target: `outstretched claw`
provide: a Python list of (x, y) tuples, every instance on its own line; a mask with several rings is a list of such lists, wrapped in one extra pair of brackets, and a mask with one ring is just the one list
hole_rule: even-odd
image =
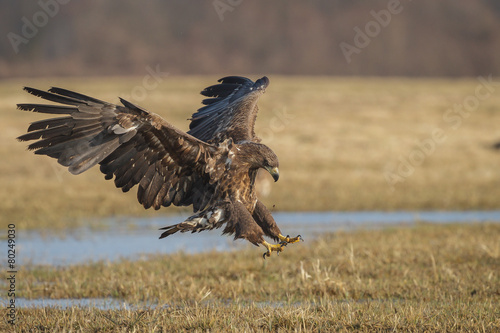
[(280, 234), (278, 236), (279, 240), (280, 238), (280, 243), (274, 245), (270, 244), (265, 241), (262, 244), (267, 248), (267, 252), (263, 253), (263, 258), (266, 259), (266, 257), (270, 257), (272, 252), (277, 252), (278, 256), (280, 254), (279, 253), (283, 251), (285, 246), (289, 244), (296, 243), (296, 242), (303, 241), (303, 238), (299, 235), (296, 237), (290, 238), (289, 234), (286, 237)]
[(265, 241), (262, 243), (267, 249), (267, 253), (266, 251), (263, 255), (263, 258), (266, 259), (266, 257), (270, 257), (272, 252), (277, 252), (278, 256), (280, 252), (283, 251), (283, 248), (286, 244), (281, 243), (277, 244), (269, 244), (269, 243)]
[(286, 237), (280, 234), (278, 236), (282, 243), (290, 244), (295, 243), (301, 241), (303, 241), (303, 239), (300, 234), (296, 237), (290, 238), (290, 237), (288, 234)]

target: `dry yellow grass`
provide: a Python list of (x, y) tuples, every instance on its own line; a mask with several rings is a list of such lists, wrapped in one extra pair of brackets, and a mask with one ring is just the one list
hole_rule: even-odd
[[(18, 297), (35, 298), (88, 298), (111, 297), (126, 301), (140, 309), (128, 310), (100, 310), (74, 307), (66, 310), (48, 308), (19, 310), (17, 332), (45, 331), (126, 332), (170, 332), (174, 331), (219, 332), (263, 331), (267, 332), (312, 331), (316, 332), (345, 331), (474, 331), (497, 332), (500, 328), (500, 224), (479, 224), (438, 226), (421, 224), (417, 226), (325, 235), (318, 240), (288, 246), (280, 257), (274, 256), (264, 261), (255, 246), (243, 251), (189, 255), (180, 253), (164, 256), (152, 256), (147, 260), (88, 264), (57, 268), (45, 266), (25, 266), (18, 274)], [(10, 327), (2, 320), (0, 330)], [(166, 306), (149, 308), (147, 304)]]
[[(491, 92), (480, 88), (481, 97), (467, 117), (447, 113), (456, 104), (471, 103), (481, 82), (475, 79), (326, 78), (316, 77), (287, 77), (271, 76), (271, 85), (261, 99), (256, 131), (280, 158), (281, 181), (270, 185), (270, 194), (262, 198), (268, 206), (275, 205), (277, 210), (371, 210), (418, 209), (499, 209), (500, 153), (489, 147), (500, 139), (500, 111), (500, 84), (490, 86)], [(15, 222), (19, 228), (75, 225), (84, 217), (119, 215), (151, 215), (168, 213), (176, 210), (145, 211), (136, 203), (135, 191), (125, 194), (103, 179), (97, 168), (79, 176), (72, 176), (52, 159), (27, 152), (25, 143), (16, 142), (14, 138), (25, 132), (28, 122), (39, 119), (40, 115), (15, 110), (15, 103), (38, 101), (21, 90), (23, 85), (39, 87), (61, 86), (117, 103), (117, 96), (130, 96), (135, 86), (142, 84), (142, 77), (125, 78), (63, 79), (59, 78), (7, 80), (0, 82), (0, 154), (4, 157), (0, 163), (0, 180), (2, 184), (0, 206), (2, 223)], [(181, 129), (187, 129), (187, 117), (202, 104), (199, 90), (215, 82), (216, 77), (166, 77), (155, 90), (149, 91), (145, 99), (136, 101), (142, 106), (161, 115)], [(442, 129), (435, 147), (418, 148), (433, 137), (435, 129)], [(401, 167), (401, 159), (415, 161), (412, 173)], [(432, 151), (427, 155), (422, 149)], [(271, 177), (263, 177), (269, 183)]]

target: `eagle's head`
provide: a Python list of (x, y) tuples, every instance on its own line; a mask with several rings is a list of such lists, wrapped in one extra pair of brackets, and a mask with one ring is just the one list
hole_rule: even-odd
[(262, 151), (262, 156), (261, 165), (260, 167), (265, 169), (270, 173), (273, 178), (275, 182), (278, 181), (279, 177), (279, 163), (278, 158), (274, 152), (271, 149), (264, 145), (261, 146), (265, 147)]
[(268, 171), (276, 182), (279, 178), (279, 163), (278, 158), (274, 152), (270, 148), (263, 144), (252, 142), (247, 142), (240, 145), (240, 149), (239, 154), (241, 159), (248, 163), (251, 169), (255, 169), (262, 168)]

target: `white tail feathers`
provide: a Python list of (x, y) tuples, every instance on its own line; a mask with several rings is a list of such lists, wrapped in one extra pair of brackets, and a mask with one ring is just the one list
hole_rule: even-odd
[(159, 229), (161, 230), (165, 230), (160, 237), (160, 239), (168, 236), (177, 232), (177, 231), (184, 232), (199, 232), (205, 230), (210, 230), (215, 228), (219, 228), (225, 222), (225, 213), (224, 209), (217, 207), (210, 207), (210, 208), (191, 216), (183, 222), (178, 224)]

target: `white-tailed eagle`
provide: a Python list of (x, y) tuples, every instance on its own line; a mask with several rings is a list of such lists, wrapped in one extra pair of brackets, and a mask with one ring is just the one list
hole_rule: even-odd
[[(253, 130), (258, 110), (257, 101), (269, 84), (268, 78), (264, 77), (254, 82), (247, 78), (230, 75), (219, 80), (217, 84), (204, 89), (201, 94), (207, 97), (203, 102), (204, 106), (194, 113), (187, 133), (176, 128), (159, 116), (121, 98), (122, 105), (117, 105), (64, 89), (54, 88), (44, 91), (28, 87), (24, 88), (29, 93), (56, 104), (17, 104), (20, 110), (51, 114), (59, 116), (30, 123), (28, 133), (17, 138), (22, 141), (37, 140), (27, 147), (39, 154), (53, 157), (73, 174), (80, 174), (98, 163), (107, 180), (114, 178), (115, 186), (126, 192), (138, 184), (137, 198), (144, 207), (158, 209), (162, 206), (193, 206), (194, 214), (183, 222), (163, 228), (161, 239), (177, 232), (197, 232), (224, 226), (223, 234), (234, 234), (235, 239), (242, 238), (256, 245), (261, 244), (267, 248), (264, 258), (274, 251), (280, 253), (285, 245), (301, 240), (300, 236), (292, 238), (283, 236), (269, 211), (256, 196), (255, 183), (257, 172), (260, 168), (267, 170), (278, 181), (278, 158), (270, 148), (260, 142)], [(262, 236), (268, 236), (279, 244), (270, 244)]]

